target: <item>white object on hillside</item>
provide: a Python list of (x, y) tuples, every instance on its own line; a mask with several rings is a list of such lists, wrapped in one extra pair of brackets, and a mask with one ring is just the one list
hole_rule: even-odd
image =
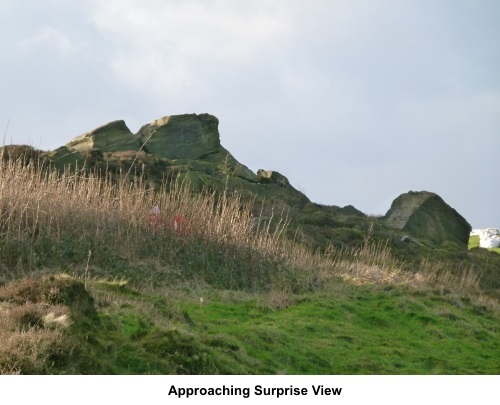
[(478, 235), (480, 239), (480, 248), (496, 248), (500, 247), (500, 230), (493, 228), (485, 228), (483, 229), (477, 229), (472, 231), (470, 235)]

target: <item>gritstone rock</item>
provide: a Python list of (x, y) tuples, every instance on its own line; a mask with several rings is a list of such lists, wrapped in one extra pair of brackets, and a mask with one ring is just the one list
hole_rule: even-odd
[(262, 169), (258, 169), (257, 174), (259, 183), (269, 183), (276, 184), (283, 188), (287, 188), (291, 187), (289, 182), (287, 178), (283, 175), (278, 172), (269, 170), (267, 171)]
[(123, 120), (117, 120), (99, 127), (89, 132), (75, 138), (66, 145), (66, 147), (69, 151), (74, 152), (85, 153), (98, 148), (101, 152), (113, 152), (133, 150), (134, 151), (138, 151), (141, 145), (137, 137), (133, 135)]
[(447, 204), (440, 196), (434, 193), (425, 191), (417, 192), (410, 191), (397, 197), (393, 202), (391, 207), (385, 216), (384, 221), (391, 227), (408, 233), (415, 238), (426, 240), (437, 246), (441, 245), (444, 242), (452, 242), (461, 245), (467, 245), (471, 228), (470, 224), (454, 209)]
[(310, 202), (310, 200), (303, 193), (293, 187), (285, 176), (276, 171), (259, 169), (257, 172), (257, 180), (261, 188), (268, 188), (272, 189), (275, 196), (280, 194), (282, 199), (293, 205), (298, 203), (298, 207)]
[[(122, 180), (124, 174), (131, 180), (141, 177), (149, 187), (169, 187), (174, 180), (187, 184), (194, 191), (206, 191), (220, 195), (228, 194), (241, 196), (242, 200), (255, 202), (253, 215), (271, 218), (274, 210), (282, 212), (291, 217), (290, 236), (303, 243), (325, 249), (333, 243), (339, 247), (349, 244), (356, 245), (363, 239), (363, 230), (368, 228), (366, 215), (350, 205), (343, 208), (312, 203), (304, 193), (294, 188), (287, 178), (276, 171), (260, 170), (257, 174), (241, 163), (221, 145), (218, 127), (219, 121), (215, 116), (207, 114), (183, 114), (166, 116), (142, 127), (136, 135), (132, 134), (123, 121), (114, 121), (77, 137), (67, 144), (54, 150), (43, 153), (43, 157), (59, 171), (85, 168), (111, 174), (113, 180)], [(376, 227), (375, 232), (376, 236), (386, 231)]]
[(219, 121), (215, 116), (207, 114), (184, 114), (182, 115), (173, 115), (164, 117), (142, 127), (137, 134), (142, 144), (146, 142), (144, 149), (147, 152), (169, 159), (188, 159), (195, 160), (219, 152), (220, 146), (220, 142), (218, 128)]

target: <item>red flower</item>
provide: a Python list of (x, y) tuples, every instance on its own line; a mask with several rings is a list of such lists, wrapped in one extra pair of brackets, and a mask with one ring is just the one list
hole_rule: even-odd
[[(164, 219), (160, 212), (160, 208), (156, 204), (152, 209), (147, 222), (148, 227), (152, 232), (153, 234), (157, 234), (164, 230), (166, 224)], [(190, 229), (189, 222), (186, 217), (180, 214), (175, 214), (172, 218), (170, 226), (178, 235), (186, 236), (190, 234)]]
[(190, 234), (190, 229), (189, 222), (186, 217), (180, 214), (175, 214), (172, 219), (171, 225), (174, 230), (179, 234), (183, 236), (186, 236)]

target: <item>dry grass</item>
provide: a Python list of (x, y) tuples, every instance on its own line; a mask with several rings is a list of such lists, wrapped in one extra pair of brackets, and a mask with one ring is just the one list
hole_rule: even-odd
[(132, 183), (111, 181), (111, 176), (103, 177), (85, 170), (58, 172), (54, 170), (41, 170), (42, 165), (20, 159), (5, 161), (0, 167), (0, 247), (3, 251), (0, 261), (4, 279), (38, 271), (44, 266), (60, 265), (66, 261), (74, 263), (86, 279), (102, 267), (110, 267), (121, 261), (140, 264), (155, 259), (159, 268), (172, 267), (193, 267), (189, 277), (197, 274), (210, 282), (227, 273), (225, 285), (240, 288), (270, 285), (285, 292), (292, 290), (298, 285), (307, 288), (315, 288), (338, 276), (356, 283), (394, 283), (418, 287), (424, 285), (443, 285), (469, 293), (477, 293), (479, 289), (477, 275), (471, 270), (466, 268), (461, 276), (438, 264), (423, 261), (417, 271), (406, 271), (404, 263), (394, 258), (388, 244), (372, 243), (370, 232), (361, 247), (339, 250), (332, 248), (324, 252), (314, 252), (285, 237), (288, 220), (283, 214), (272, 211), (271, 218), (255, 218), (253, 203), (236, 195), (218, 196), (214, 193), (192, 193), (188, 185), (174, 182), (161, 190), (150, 189), (139, 179)]
[(0, 310), (0, 357), (0, 374), (46, 374), (55, 363), (64, 359), (72, 349), (71, 343), (64, 332), (70, 323), (66, 308), (35, 304), (26, 304), (21, 306), (13, 305), (1, 305)]
[[(452, 270), (444, 264), (424, 260), (412, 271), (392, 255), (389, 244), (373, 242), (369, 232), (362, 246), (338, 250), (332, 247), (323, 252), (316, 252), (285, 237), (288, 224), (287, 216), (273, 210), (265, 219), (253, 216), (253, 203), (234, 194), (218, 196), (214, 193), (192, 193), (188, 185), (174, 182), (162, 190), (153, 190), (139, 179), (132, 183), (117, 181), (84, 170), (57, 172), (21, 158), (6, 160), (2, 157), (0, 167), (0, 282), (17, 279), (0, 287), (0, 374), (42, 374), (48, 372), (59, 359), (67, 359), (74, 348), (65, 332), (71, 325), (71, 304), (75, 302), (90, 311), (95, 309), (84, 287), (101, 284), (101, 288), (94, 294), (97, 305), (104, 314), (110, 306), (129, 305), (146, 318), (166, 327), (181, 314), (174, 308), (167, 314), (158, 312), (154, 303), (142, 303), (113, 291), (126, 287), (122, 281), (109, 284), (107, 289), (95, 278), (105, 269), (118, 267), (108, 277), (129, 277), (123, 272), (133, 268), (144, 289), (154, 289), (158, 279), (162, 288), (171, 288), (169, 281), (173, 274), (198, 285), (219, 285), (227, 289), (267, 291), (260, 295), (261, 305), (274, 310), (288, 308), (293, 302), (292, 293), (323, 288), (341, 279), (357, 284), (401, 285), (410, 288), (443, 288), (474, 299), (478, 304), (498, 308), (498, 302), (481, 293), (478, 275), (470, 268)], [(78, 284), (65, 277), (19, 278), (33, 273), (58, 271), (63, 266), (84, 278), (84, 284)]]
[(370, 243), (368, 236), (364, 244), (360, 247), (346, 250), (337, 254), (335, 266), (337, 273), (343, 278), (357, 284), (387, 284), (400, 285), (418, 289), (425, 287), (441, 287), (449, 289), (461, 294), (477, 296), (481, 296), (480, 277), (472, 268), (452, 269), (446, 263), (434, 262), (424, 259), (415, 267), (409, 269), (407, 264), (393, 256), (388, 244)]
[(12, 302), (6, 302), (0, 303), (0, 342), (0, 374), (46, 374), (58, 359), (64, 358), (72, 349), (70, 342), (63, 333), (71, 324), (68, 307), (57, 305), (50, 305), (38, 302), (34, 303), (29, 301), (19, 305)]
[[(111, 176), (102, 177), (93, 172), (83, 170), (59, 172), (55, 170), (40, 170), (41, 165), (18, 160), (5, 162), (0, 168), (0, 248), (5, 254), (0, 258), (3, 280), (39, 271), (44, 267), (64, 266), (70, 263), (77, 265), (69, 272), (81, 272), (87, 279), (98, 268), (109, 268), (122, 261), (134, 264), (156, 257), (162, 263), (176, 264), (176, 260), (182, 257), (198, 271), (215, 273), (216, 268), (222, 268), (221, 274), (239, 266), (241, 275), (225, 283), (241, 288), (246, 283), (256, 284), (263, 268), (269, 273), (268, 262), (289, 259), (291, 246), (284, 237), (288, 220), (278, 215), (260, 221), (252, 216), (253, 203), (236, 195), (218, 195), (209, 192), (193, 193), (187, 184), (175, 182), (160, 190), (149, 189), (140, 179), (132, 183), (111, 181)], [(211, 273), (212, 279), (219, 277)]]
[[(25, 165), (19, 160), (0, 165), (0, 235), (4, 241), (33, 241), (42, 236), (58, 241), (66, 237), (76, 236), (83, 240), (88, 239), (109, 244), (118, 251), (129, 258), (137, 257), (140, 245), (153, 236), (200, 236), (214, 243), (229, 243), (256, 248), (262, 251), (273, 251), (275, 241), (284, 230), (285, 224), (278, 221), (273, 234), (269, 235), (270, 220), (257, 233), (253, 230), (251, 203), (242, 201), (239, 196), (217, 198), (215, 193), (192, 194), (187, 185), (174, 183), (167, 192), (164, 188), (158, 192), (149, 188), (139, 180), (131, 184), (111, 182), (110, 177), (101, 177), (95, 173), (80, 170), (75, 173), (68, 171), (61, 174), (54, 170), (40, 170), (39, 165), (31, 164)], [(178, 217), (184, 222), (181, 229), (175, 230)], [(153, 214), (153, 207), (158, 207), (159, 213)]]
[(73, 324), (73, 319), (77, 320), (83, 316), (92, 317), (95, 313), (93, 298), (85, 290), (82, 283), (65, 275), (38, 277), (30, 277), (10, 282), (0, 287), (0, 360), (0, 374), (47, 374), (63, 366), (67, 369), (67, 363), (75, 349), (74, 340), (68, 332)]

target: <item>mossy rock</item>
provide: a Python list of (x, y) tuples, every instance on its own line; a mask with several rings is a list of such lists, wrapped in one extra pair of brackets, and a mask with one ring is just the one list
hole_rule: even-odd
[[(159, 188), (165, 184), (167, 191), (173, 182), (188, 182), (194, 192), (206, 191), (228, 196), (236, 194), (254, 202), (254, 216), (275, 217), (282, 214), (290, 219), (289, 234), (293, 236), (299, 228), (303, 241), (314, 249), (325, 249), (331, 244), (336, 246), (357, 245), (367, 236), (370, 224), (376, 224), (370, 238), (381, 241), (399, 241), (402, 234), (408, 234), (430, 246), (439, 248), (446, 241), (466, 245), (468, 238), (467, 222), (438, 196), (431, 193), (409, 193), (411, 198), (396, 205), (385, 218), (370, 218), (353, 206), (339, 207), (314, 204), (301, 192), (295, 188), (284, 175), (272, 170), (260, 170), (256, 174), (235, 159), (220, 143), (217, 118), (208, 114), (169, 115), (142, 127), (136, 135), (131, 134), (123, 121), (114, 121), (76, 138), (65, 146), (43, 155), (60, 170), (68, 166), (72, 169), (79, 168), (98, 169), (101, 174), (106, 170), (110, 172), (113, 179), (122, 179), (126, 173), (131, 182), (140, 177), (150, 186)], [(407, 249), (394, 242), (395, 249)]]
[(145, 144), (144, 149), (149, 153), (169, 159), (199, 159), (205, 156), (219, 151), (220, 143), (218, 128), (218, 119), (212, 115), (206, 114), (186, 114), (182, 115), (174, 115), (164, 117), (142, 127), (139, 131), (137, 135), (140, 140), (141, 144)]
[(81, 153), (76, 151), (72, 151), (65, 146), (63, 146), (55, 150), (49, 152), (45, 154), (45, 155), (55, 167), (59, 170), (63, 170), (67, 167), (69, 167), (73, 170), (76, 167), (82, 168), (85, 164), (85, 158)]
[(395, 199), (383, 220), (390, 226), (398, 230), (406, 232), (418, 239), (426, 240), (434, 246), (440, 246), (445, 242), (452, 242), (464, 247), (467, 247), (471, 230), (471, 226), (456, 210), (451, 207), (438, 195), (434, 193), (425, 191), (417, 192), (411, 191), (401, 195)]
[(91, 150), (98, 149), (102, 152), (116, 152), (132, 150), (137, 151), (140, 149), (141, 144), (138, 137), (132, 134), (123, 120), (119, 120), (111, 122), (73, 139), (73, 140), (66, 144), (67, 149), (73, 152), (75, 151), (83, 154)]

